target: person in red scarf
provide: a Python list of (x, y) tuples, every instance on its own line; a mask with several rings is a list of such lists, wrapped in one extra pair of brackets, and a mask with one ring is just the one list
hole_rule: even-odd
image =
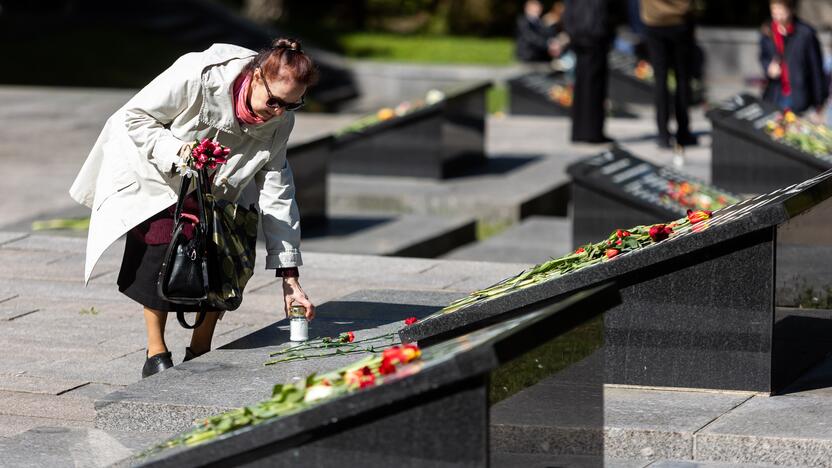
[(810, 117), (817, 122), (822, 121), (821, 111), (829, 94), (829, 84), (823, 70), (821, 48), (814, 29), (793, 15), (794, 0), (770, 0), (771, 23), (764, 25), (760, 43), (760, 62), (767, 79), (767, 85), (763, 96), (764, 100), (777, 104), (780, 108), (802, 113), (810, 109), (814, 110)]

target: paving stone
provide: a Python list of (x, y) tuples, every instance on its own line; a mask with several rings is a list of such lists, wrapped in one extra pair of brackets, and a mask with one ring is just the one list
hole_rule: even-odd
[(756, 464), (734, 463), (705, 462), (701, 461), (675, 460), (661, 460), (648, 465), (652, 468), (735, 468), (772, 468), (775, 466), (790, 466), (788, 465), (778, 465)]
[(26, 375), (12, 374), (13, 375), (3, 374), (0, 377), (0, 391), (38, 393), (57, 395), (76, 389), (89, 383), (83, 380), (70, 380), (51, 378), (48, 379)]
[(75, 428), (92, 427), (93, 423), (89, 421), (81, 421), (62, 419), (45, 418), (25, 416), (7, 415), (0, 414), (0, 442), (7, 438), (11, 437), (37, 427), (47, 426), (58, 427), (71, 427)]
[(87, 398), (93, 400), (98, 399), (114, 391), (124, 388), (122, 385), (114, 385), (98, 383), (90, 383), (78, 387), (63, 393), (69, 397)]
[[(652, 460), (672, 458), (693, 460), (695, 432), (749, 398), (747, 395), (631, 389), (588, 385), (549, 382), (533, 386), (494, 406), (491, 413), (492, 443), (496, 450), (513, 451), (536, 453), (558, 450), (567, 447), (580, 453), (599, 454), (602, 446), (605, 457)], [(592, 419), (590, 409), (603, 400), (603, 443)]]
[(490, 465), (495, 468), (549, 468), (553, 467), (588, 468), (604, 467), (609, 468), (643, 468), (647, 466), (655, 466), (646, 461), (634, 460), (611, 459), (598, 456), (535, 454), (500, 452), (490, 454)]
[(167, 435), (145, 433), (139, 434), (114, 431), (106, 432), (92, 428), (38, 427), (6, 439), (0, 439), (0, 457), (8, 466), (23, 467), (63, 467), (80, 468), (109, 466), (131, 456), (145, 447), (163, 441)]
[(788, 464), (802, 466), (827, 466), (832, 458), (832, 423), (829, 418), (832, 413), (832, 400), (819, 396), (798, 396), (784, 395), (772, 397), (755, 397), (715, 421), (697, 434), (695, 458), (699, 460), (746, 463)]
[(19, 232), (5, 231), (0, 233), (0, 248), (6, 244), (14, 242), (24, 238), (30, 234), (23, 232)]
[(14, 250), (40, 251), (51, 252), (74, 253), (83, 253), (86, 248), (86, 238), (76, 238), (60, 236), (31, 234), (15, 241), (2, 244), (0, 248)]
[(83, 421), (92, 421), (94, 417), (94, 408), (90, 399), (65, 396), (59, 396), (16, 392), (0, 391), (0, 414), (10, 415)]

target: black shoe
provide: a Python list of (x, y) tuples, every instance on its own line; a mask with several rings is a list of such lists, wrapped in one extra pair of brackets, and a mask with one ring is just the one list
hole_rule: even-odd
[(678, 133), (676, 136), (676, 143), (681, 146), (694, 146), (698, 145), (698, 139), (694, 134), (687, 132), (689, 133)]
[(614, 140), (605, 135), (599, 137), (579, 138), (572, 138), (571, 142), (578, 143), (601, 144), (606, 144), (613, 143)]
[(195, 354), (190, 347), (186, 347), (185, 352), (185, 356), (182, 362), (186, 362), (196, 358), (206, 353)]
[(164, 353), (160, 353), (147, 358), (142, 370), (142, 379), (147, 377), (174, 366), (173, 365), (170, 351)]

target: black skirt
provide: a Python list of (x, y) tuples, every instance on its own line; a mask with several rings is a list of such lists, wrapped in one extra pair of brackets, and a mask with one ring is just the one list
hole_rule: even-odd
[(196, 312), (200, 310), (198, 305), (185, 305), (172, 303), (161, 298), (157, 292), (157, 282), (161, 266), (168, 244), (148, 245), (132, 232), (127, 232), (124, 254), (117, 282), (119, 291), (145, 307), (165, 312)]

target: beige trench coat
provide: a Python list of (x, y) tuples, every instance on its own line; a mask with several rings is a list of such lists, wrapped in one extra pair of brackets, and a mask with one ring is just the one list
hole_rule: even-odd
[(259, 205), (267, 249), (266, 268), (299, 266), (302, 262), (300, 251), (300, 223), (292, 174), (286, 158), (287, 141), (295, 121), (290, 111), (257, 126), (239, 125), (233, 112), (232, 90), (234, 81), (243, 68), (256, 55), (254, 51), (231, 45), (217, 44), (203, 52), (187, 54), (156, 78), (109, 118), (70, 190), (72, 198), (92, 209), (88, 236), (85, 266), (85, 283), (89, 281), (96, 263), (107, 248), (132, 228), (175, 202), (181, 177), (172, 168), (184, 143), (217, 135), (220, 143), (233, 149), (227, 163), (219, 167), (215, 176), (213, 191), (220, 198)]

